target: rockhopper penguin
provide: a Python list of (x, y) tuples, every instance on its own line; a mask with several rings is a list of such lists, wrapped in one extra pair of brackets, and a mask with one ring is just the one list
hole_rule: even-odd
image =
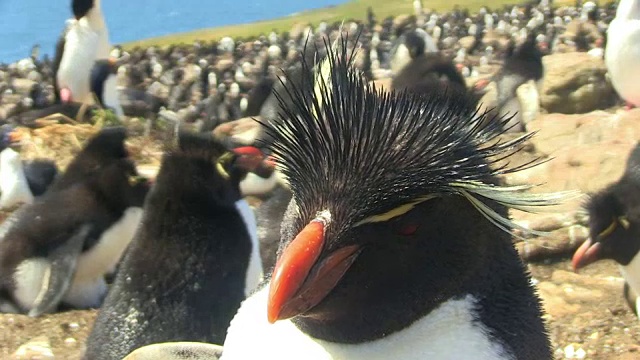
[[(620, 265), (620, 270), (625, 280), (625, 297), (634, 313), (639, 314), (640, 299), (635, 294), (640, 294), (640, 143), (631, 152), (627, 161), (625, 174), (617, 181), (591, 197), (586, 207), (589, 213), (589, 220), (590, 238), (585, 241), (574, 254), (572, 261), (573, 269), (578, 270), (596, 261), (604, 259), (612, 259)], [(633, 289), (634, 296), (627, 296), (631, 293)]]
[(155, 343), (173, 341), (195, 341), (223, 344), (229, 324), (243, 300), (261, 281), (261, 268), (254, 216), (240, 192), (239, 182), (249, 171), (253, 171), (263, 158), (254, 158), (250, 148), (242, 148), (230, 153), (209, 134), (196, 134), (182, 133), (177, 143), (165, 153), (159, 173), (145, 203), (145, 211), (142, 224), (120, 266), (114, 284), (101, 309), (87, 343), (86, 360), (119, 360), (138, 348)]
[(33, 317), (56, 310), (60, 304), (83, 308), (100, 306), (107, 290), (104, 275), (113, 270), (131, 239), (142, 215), (142, 204), (148, 188), (147, 180), (138, 176), (135, 166), (129, 157), (124, 144), (126, 133), (123, 128), (110, 128), (102, 130), (90, 140), (46, 193), (32, 204), (23, 206), (6, 220), (0, 228), (0, 305), (3, 311), (27, 312)]
[(502, 143), (493, 136), (486, 142), (485, 135), (496, 134), (502, 123), (475, 121), (476, 127), (468, 125), (474, 114), (464, 99), (442, 95), (426, 98), (404, 93), (384, 93), (375, 89), (347, 60), (347, 49), (342, 42), (342, 50), (331, 50), (312, 82), (302, 81), (302, 87), (286, 87), (296, 106), (283, 108), (280, 116), (264, 125), (274, 140), (272, 148), (277, 164), (289, 181), (293, 196), (282, 223), (278, 260), (270, 280), (242, 304), (227, 333), (222, 360), (251, 359), (552, 359), (550, 344), (541, 316), (542, 310), (528, 274), (513, 245), (508, 229), (516, 225), (508, 219), (507, 207), (522, 209), (557, 203), (559, 194), (524, 194), (525, 187), (500, 186), (496, 176), (522, 168), (493, 168), (489, 156), (510, 154), (531, 136), (525, 135)]

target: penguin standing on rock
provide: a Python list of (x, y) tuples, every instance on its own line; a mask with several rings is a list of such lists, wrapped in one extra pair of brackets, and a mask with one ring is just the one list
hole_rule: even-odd
[(103, 130), (92, 138), (45, 194), (32, 204), (21, 207), (6, 220), (0, 229), (0, 307), (4, 312), (9, 309), (35, 316), (54, 311), (62, 304), (79, 308), (96, 307), (100, 305), (107, 291), (104, 275), (113, 270), (131, 239), (142, 215), (142, 204), (148, 188), (147, 180), (138, 176), (134, 164), (129, 158), (124, 143), (127, 134), (123, 128), (111, 128)]
[(164, 156), (158, 176), (145, 204), (145, 212), (141, 227), (120, 266), (114, 285), (105, 301), (88, 340), (85, 358), (93, 360), (119, 360), (136, 349), (153, 343), (169, 341), (196, 341), (222, 344), (228, 327), (242, 300), (257, 286), (261, 276), (261, 268), (253, 214), (240, 194), (239, 181), (259, 164), (249, 155), (229, 152), (208, 134), (197, 135), (184, 133), (180, 135), (178, 148), (169, 150)]
[[(494, 134), (497, 124), (469, 127), (469, 117), (475, 116), (463, 99), (442, 95), (426, 98), (404, 93), (380, 93), (347, 61), (344, 49), (331, 51), (314, 82), (303, 82), (303, 88), (288, 87), (297, 107), (281, 109), (282, 116), (265, 125), (274, 138), (273, 153), (289, 182), (293, 196), (282, 223), (279, 257), (270, 280), (242, 304), (228, 331), (221, 359), (324, 359), (552, 359), (551, 346), (543, 323), (541, 305), (507, 230), (514, 225), (508, 218), (508, 207), (526, 208), (557, 203), (558, 194), (522, 194), (523, 187), (499, 186), (496, 175), (519, 169), (492, 169), (486, 157), (508, 153), (531, 136), (525, 135), (509, 142), (485, 141), (485, 135)], [(314, 95), (307, 103), (307, 92)]]
[[(572, 261), (573, 267), (576, 271), (598, 260), (609, 259), (616, 261), (625, 280), (625, 297), (630, 307), (636, 315), (640, 314), (640, 298), (634, 294), (640, 294), (640, 143), (631, 152), (627, 161), (626, 170), (620, 180), (604, 189), (593, 196), (588, 203), (590, 238), (585, 241), (574, 254)], [(633, 292), (634, 296), (629, 296)]]

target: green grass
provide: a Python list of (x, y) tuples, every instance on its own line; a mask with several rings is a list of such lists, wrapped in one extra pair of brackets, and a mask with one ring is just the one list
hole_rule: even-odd
[[(352, 0), (348, 2), (338, 6), (307, 11), (276, 19), (252, 23), (205, 29), (141, 40), (123, 44), (124, 49), (136, 47), (163, 46), (175, 44), (191, 44), (195, 41), (208, 41), (217, 40), (225, 36), (230, 36), (234, 38), (250, 38), (268, 34), (272, 31), (280, 32), (289, 31), (296, 23), (317, 24), (323, 21), (331, 22), (352, 19), (364, 20), (366, 16), (366, 11), (369, 6), (373, 7), (376, 17), (381, 20), (388, 16), (393, 16), (403, 14), (413, 14), (413, 0)], [(456, 4), (468, 8), (472, 11), (476, 11), (483, 6), (494, 8), (521, 2), (520, 0), (423, 0), (423, 6), (438, 11), (450, 11)], [(560, 0), (554, 2), (556, 6), (560, 4), (573, 4), (574, 0)]]

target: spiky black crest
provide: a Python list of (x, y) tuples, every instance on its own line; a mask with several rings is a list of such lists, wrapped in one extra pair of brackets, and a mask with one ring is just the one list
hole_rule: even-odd
[[(468, 99), (435, 92), (428, 98), (404, 93), (379, 91), (351, 66), (352, 52), (342, 37), (337, 50), (329, 46), (327, 58), (315, 67), (316, 82), (304, 79), (299, 87), (289, 80), (284, 89), (294, 100), (294, 106), (287, 107), (282, 101), (279, 116), (263, 126), (275, 140), (272, 150), (284, 174), (288, 179), (302, 217), (314, 217), (317, 211), (327, 209), (347, 227), (367, 217), (420, 199), (447, 194), (465, 195), (489, 220), (504, 229), (514, 225), (477, 199), (486, 198), (517, 208), (551, 204), (559, 197), (555, 194), (550, 196), (519, 194), (525, 187), (500, 187), (496, 185), (496, 176), (534, 166), (530, 163), (519, 167), (491, 167), (499, 159), (515, 153), (531, 135), (525, 135), (505, 143), (497, 139), (503, 119), (484, 120), (485, 115), (474, 112), (468, 103)], [(303, 60), (303, 68), (310, 69), (315, 65)]]

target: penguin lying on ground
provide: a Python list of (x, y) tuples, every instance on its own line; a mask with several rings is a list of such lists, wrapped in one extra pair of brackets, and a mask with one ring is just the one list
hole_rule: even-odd
[(621, 0), (618, 5), (615, 18), (611, 22), (607, 31), (607, 42), (605, 50), (605, 61), (613, 86), (622, 99), (626, 101), (628, 108), (640, 106), (640, 0)]
[[(552, 359), (550, 343), (544, 326), (540, 301), (506, 230), (515, 225), (508, 218), (507, 207), (521, 208), (555, 203), (557, 195), (521, 194), (522, 187), (499, 186), (497, 174), (518, 169), (492, 169), (487, 156), (507, 153), (530, 137), (526, 135), (506, 143), (478, 139), (484, 132), (495, 133), (493, 128), (467, 126), (474, 113), (456, 97), (436, 96), (426, 98), (397, 93), (385, 94), (375, 92), (364, 77), (345, 61), (345, 51), (330, 53), (317, 82), (303, 82), (303, 89), (289, 88), (298, 107), (281, 109), (282, 117), (265, 126), (274, 139), (273, 152), (294, 193), (282, 223), (280, 251), (271, 280), (244, 302), (231, 323), (223, 349), (222, 360), (267, 359)], [(315, 93), (309, 104), (304, 93)], [(487, 127), (502, 126), (491, 121)]]
[(640, 298), (628, 296), (632, 291), (636, 294), (640, 294), (640, 143), (631, 152), (627, 161), (626, 170), (622, 177), (615, 183), (610, 185), (593, 196), (588, 203), (590, 238), (585, 241), (574, 254), (572, 261), (573, 267), (576, 271), (596, 261), (603, 259), (612, 259), (620, 265), (620, 270), (625, 280), (625, 298), (636, 315), (640, 314)]
[(46, 193), (32, 204), (21, 207), (6, 220), (0, 229), (0, 294), (3, 312), (7, 310), (10, 304), (15, 312), (25, 312), (34, 317), (56, 310), (60, 304), (79, 308), (96, 307), (100, 305), (107, 291), (104, 275), (113, 270), (130, 241), (142, 215), (142, 204), (148, 188), (147, 180), (138, 176), (133, 162), (129, 158), (124, 143), (126, 136), (124, 128), (111, 128), (103, 130), (91, 139), (58, 179), (54, 182)]
[(183, 133), (179, 138), (178, 149), (171, 149), (164, 155), (160, 171), (146, 201), (142, 225), (121, 264), (115, 282), (107, 297), (88, 340), (85, 360), (119, 360), (137, 348), (154, 343), (168, 341), (198, 341), (222, 344), (229, 324), (243, 299), (257, 286), (262, 274), (253, 213), (239, 191), (239, 181), (259, 164), (250, 157), (227, 152), (224, 146), (217, 142), (208, 134), (199, 135)]
[(0, 128), (0, 190), (2, 193), (0, 196), (0, 209), (7, 209), (21, 203), (26, 204), (32, 203), (35, 197), (42, 195), (54, 180), (58, 173), (58, 169), (54, 162), (46, 159), (36, 159), (27, 161), (21, 160), (19, 153), (13, 149), (20, 146), (20, 137), (13, 126), (9, 125), (5, 125)]

